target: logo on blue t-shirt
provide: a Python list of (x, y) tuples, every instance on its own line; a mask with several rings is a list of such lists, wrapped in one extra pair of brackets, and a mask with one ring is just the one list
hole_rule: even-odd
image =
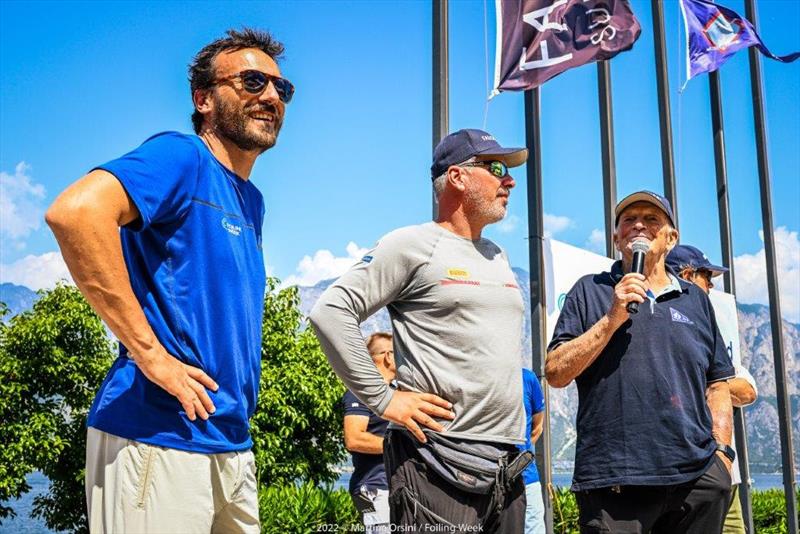
[(241, 226), (235, 225), (227, 221), (227, 220), (224, 216), (221, 221), (222, 227), (231, 234), (235, 236), (239, 236), (241, 234), (242, 228)]
[(691, 320), (679, 311), (671, 307), (669, 307), (672, 321), (687, 324), (695, 324)]

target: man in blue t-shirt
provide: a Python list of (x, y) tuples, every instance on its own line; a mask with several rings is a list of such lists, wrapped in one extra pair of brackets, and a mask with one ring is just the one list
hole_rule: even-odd
[[(616, 226), (613, 240), (623, 259), (614, 263), (610, 271), (582, 277), (568, 293), (548, 348), (545, 371), (550, 385), (563, 388), (575, 379), (579, 398), (575, 463), (572, 487), (579, 507), (581, 532), (675, 532), (707, 534), (721, 531), (731, 489), (730, 467), (734, 454), (731, 448), (732, 407), (727, 380), (735, 375), (708, 296), (695, 285), (679, 279), (665, 268), (665, 257), (679, 239), (669, 201), (653, 192), (641, 191), (624, 198), (615, 208)], [(645, 245), (643, 275), (633, 271), (634, 245)], [(638, 304), (638, 314), (630, 305)]]
[(91, 532), (259, 532), (255, 468), (248, 421), (254, 411), (259, 388), (261, 332), (265, 278), (261, 240), (264, 206), (262, 195), (249, 179), (256, 158), (275, 144), (294, 87), (282, 77), (276, 62), (284, 47), (265, 32), (244, 28), (209, 44), (198, 53), (189, 69), (194, 112), (192, 121), (196, 136), (167, 132), (155, 135), (133, 151), (96, 168), (62, 192), (46, 214), (76, 285), (119, 340), (120, 353), (100, 388), (88, 416), (86, 482), (89, 525)]
[[(354, 470), (349, 483), (349, 490), (354, 503), (361, 514), (365, 530), (369, 534), (382, 534), (390, 532), (388, 485), (383, 459), (383, 450), (384, 438), (389, 422), (375, 414), (349, 390), (343, 396), (344, 420), (344, 439), (347, 450), (351, 453)], [(367, 349), (377, 369), (386, 383), (391, 384), (396, 374), (392, 335), (384, 332), (377, 332), (368, 337), (366, 344)]]
[[(542, 433), (544, 416), (545, 402), (540, 383), (535, 374), (530, 369), (522, 368), (523, 386), (523, 399), (526, 416), (526, 442), (524, 446), (518, 446), (520, 450), (527, 450), (534, 451), (534, 445)], [(539, 534), (545, 532), (544, 519), (544, 510), (541, 487), (538, 471), (535, 462), (531, 462), (522, 474), (526, 489), (526, 503), (525, 534)]]

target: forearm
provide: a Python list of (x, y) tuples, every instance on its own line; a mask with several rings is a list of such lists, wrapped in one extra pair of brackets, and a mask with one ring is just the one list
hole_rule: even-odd
[(732, 405), (735, 407), (742, 407), (747, 406), (755, 402), (757, 395), (755, 390), (750, 383), (743, 379), (739, 378), (733, 378), (728, 381), (730, 392)]
[(106, 220), (98, 213), (83, 213), (79, 210), (70, 214), (58, 216), (49, 213), (48, 221), (58, 242), (65, 262), (76, 284), (89, 303), (119, 340), (130, 350), (134, 358), (147, 358), (163, 349), (146, 319), (143, 311), (132, 290), (122, 252), (118, 226), (115, 220)]
[(360, 432), (350, 440), (346, 440), (345, 446), (349, 452), (352, 452), (368, 454), (383, 454), (383, 438), (368, 432)]
[(706, 399), (712, 420), (712, 435), (717, 442), (727, 445), (731, 445), (732, 431), (732, 409), (731, 398), (728, 384), (724, 381), (711, 383), (706, 390)]
[(558, 346), (547, 354), (545, 368), (545, 373), (548, 383), (554, 387), (565, 387), (576, 377), (582, 373), (598, 357), (620, 325), (612, 323), (607, 314), (582, 335)]
[(378, 371), (367, 350), (359, 326), (359, 318), (348, 302), (348, 297), (341, 288), (331, 287), (324, 293), (310, 313), (309, 320), (315, 331), (329, 362), (337, 375), (350, 390), (376, 414), (382, 415), (392, 396), (392, 391)]

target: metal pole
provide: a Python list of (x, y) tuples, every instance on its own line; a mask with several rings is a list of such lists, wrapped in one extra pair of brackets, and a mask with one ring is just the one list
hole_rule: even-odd
[(543, 224), (542, 170), (541, 159), (540, 96), (538, 88), (524, 92), (526, 127), (526, 145), (529, 151), (529, 157), (527, 167), (528, 223), (530, 278), (530, 305), (532, 360), (532, 369), (541, 382), (545, 400), (545, 416), (542, 435), (535, 445), (536, 464), (539, 466), (545, 512), (545, 526), (548, 534), (553, 534), (553, 509), (551, 495), (551, 457), (549, 404), (549, 388), (543, 379), (546, 347), (546, 308), (544, 270), (543, 237), (544, 233)]
[[(773, 226), (770, 176), (767, 143), (767, 132), (760, 58), (756, 47), (749, 47), (749, 58), (752, 95), (762, 214), (762, 225), (766, 258), (769, 299), (777, 400), (778, 407), (783, 477), (787, 514), (787, 525), (789, 534), (798, 534), (797, 506), (795, 491), (795, 471), (792, 441), (791, 410), (788, 394), (780, 305)], [(754, 0), (745, 0), (746, 17), (756, 29), (758, 25), (756, 8)]]
[[(709, 73), (709, 88), (712, 122), (712, 132), (714, 148), (718, 206), (719, 222), (723, 265), (730, 270), (724, 274), (724, 290), (730, 294), (735, 295), (734, 272), (726, 162), (722, 105), (720, 80), (718, 71)], [(754, 532), (750, 486), (750, 480), (747, 441), (744, 412), (739, 408), (734, 408), (733, 417), (734, 421), (737, 456), (742, 482), (739, 487), (739, 498), (741, 503), (743, 520), (748, 533)]]
[(613, 122), (610, 71), (610, 61), (601, 61), (597, 63), (598, 90), (600, 122), (603, 182), (605, 231), (606, 241), (606, 253), (609, 258), (616, 258), (616, 253), (613, 240), (614, 224), (614, 209), (617, 201)]
[(655, 57), (657, 84), (662, 162), (662, 170), (664, 194), (671, 203), (677, 228), (679, 220), (675, 181), (669, 91), (666, 50), (664, 31), (663, 0), (651, 0), (653, 23)]
[[(448, 0), (433, 0), (433, 15), (432, 102), (432, 151), (448, 132), (449, 108), (448, 19)], [(434, 221), (438, 214), (438, 204), (435, 194), (432, 189), (432, 214)]]

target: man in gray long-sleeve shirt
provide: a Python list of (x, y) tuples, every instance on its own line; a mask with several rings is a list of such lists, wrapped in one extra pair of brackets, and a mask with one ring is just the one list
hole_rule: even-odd
[[(490, 134), (479, 130), (462, 130), (445, 137), (435, 150), (431, 173), (440, 208), (437, 221), (398, 229), (384, 236), (372, 250), (323, 294), (309, 316), (330, 362), (347, 387), (373, 411), (392, 422), (385, 441), (384, 458), (389, 479), (392, 523), (418, 527), (429, 525), (507, 532), (521, 532), (525, 505), (523, 482), (518, 478), (501, 484), (483, 483), (463, 463), (482, 457), (501, 464), (515, 456), (513, 444), (524, 443), (525, 418), (520, 374), (523, 300), (504, 250), (481, 236), (482, 228), (505, 217), (509, 194), (515, 183), (507, 170), (527, 161), (526, 148), (502, 148)], [(365, 347), (358, 324), (385, 305), (393, 321), (398, 390), (390, 389), (377, 371)], [(461, 453), (460, 465), (447, 461)]]

